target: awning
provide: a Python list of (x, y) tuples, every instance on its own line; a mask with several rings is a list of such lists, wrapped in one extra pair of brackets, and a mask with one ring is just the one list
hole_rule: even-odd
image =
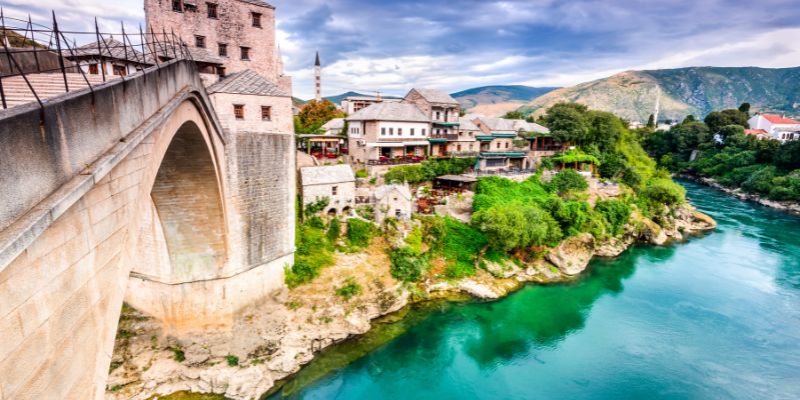
[(367, 143), (367, 147), (394, 147), (417, 146), (428, 146), (428, 142), (423, 140), (424, 141), (416, 141), (394, 142), (375, 142)]
[(459, 126), (459, 123), (450, 123), (433, 121), (432, 124), (440, 126), (450, 127), (454, 127)]
[(521, 157), (525, 157), (525, 153), (521, 152), (482, 152), (481, 151), (480, 156), (484, 158), (509, 157), (514, 157), (512, 158)]

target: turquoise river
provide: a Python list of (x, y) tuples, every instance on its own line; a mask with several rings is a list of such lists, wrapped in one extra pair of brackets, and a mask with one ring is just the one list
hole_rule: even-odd
[(587, 272), (574, 283), (545, 286), (531, 285), (497, 302), (430, 303), (412, 308), (401, 320), (379, 323), (371, 333), (328, 349), (271, 398), (331, 399), (800, 399), (800, 218), (733, 199), (717, 191), (685, 182), (691, 202), (719, 222), (716, 232), (665, 247), (636, 246), (614, 260), (594, 260)]

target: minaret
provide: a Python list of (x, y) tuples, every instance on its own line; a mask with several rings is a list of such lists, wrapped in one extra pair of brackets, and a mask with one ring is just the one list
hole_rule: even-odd
[(318, 50), (316, 54), (315, 67), (315, 98), (318, 102), (322, 100), (321, 93), (321, 65)]

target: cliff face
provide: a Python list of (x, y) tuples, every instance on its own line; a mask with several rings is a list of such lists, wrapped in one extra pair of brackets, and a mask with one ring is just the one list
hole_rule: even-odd
[(646, 122), (650, 114), (654, 113), (657, 98), (660, 92), (659, 119), (681, 119), (690, 114), (702, 118), (711, 111), (729, 108), (736, 108), (743, 102), (750, 102), (753, 111), (767, 111), (792, 115), (800, 114), (800, 67), (776, 69), (748, 67), (734, 68), (708, 67), (691, 67), (689, 68), (637, 71), (627, 71), (602, 79), (552, 91), (527, 103), (520, 111), (539, 115), (556, 103), (566, 101), (586, 104), (589, 108), (612, 112), (631, 121)]

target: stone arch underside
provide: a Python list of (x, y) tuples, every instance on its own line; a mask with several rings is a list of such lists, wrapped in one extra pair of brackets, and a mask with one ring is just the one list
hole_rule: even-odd
[(150, 219), (160, 224), (154, 228), (166, 246), (169, 263), (168, 281), (173, 283), (215, 278), (224, 265), (226, 252), (224, 215), (218, 180), (211, 154), (200, 130), (194, 122), (188, 121), (179, 128), (168, 147), (157, 173), (150, 193), (156, 218)]

